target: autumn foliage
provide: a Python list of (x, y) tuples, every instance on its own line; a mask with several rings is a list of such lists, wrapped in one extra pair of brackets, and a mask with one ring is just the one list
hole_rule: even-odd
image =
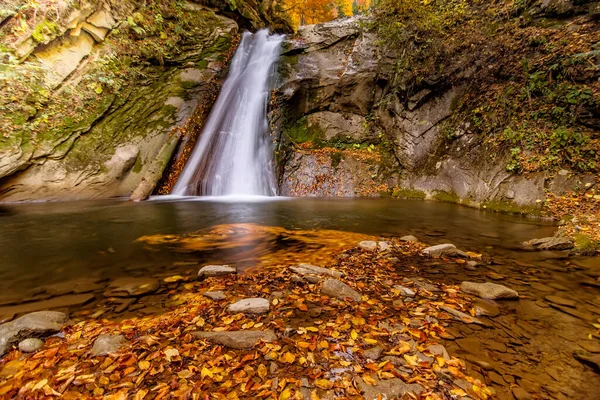
[(281, 9), (291, 21), (296, 28), (301, 25), (314, 24), (329, 21), (339, 17), (346, 17), (351, 16), (358, 12), (365, 11), (370, 5), (370, 0), (281, 0)]

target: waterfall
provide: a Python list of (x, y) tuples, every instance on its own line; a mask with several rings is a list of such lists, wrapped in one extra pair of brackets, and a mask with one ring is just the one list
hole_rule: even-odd
[(199, 139), (182, 173), (173, 189), (172, 194), (181, 195), (223, 196), (228, 195), (261, 195), (270, 196), (277, 195), (272, 162), (272, 146), (268, 134), (269, 128), (266, 116), (270, 90), (270, 82), (275, 73), (274, 65), (279, 56), (284, 35), (269, 35), (268, 29), (263, 29), (254, 34), (245, 32), (231, 63), (230, 71), (216, 102), (203, 128)]

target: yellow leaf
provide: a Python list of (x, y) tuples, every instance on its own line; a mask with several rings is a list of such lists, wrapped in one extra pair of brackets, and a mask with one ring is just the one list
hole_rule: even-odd
[(190, 378), (193, 374), (191, 371), (186, 369), (186, 370), (179, 371), (177, 374), (181, 379), (185, 379)]
[(321, 340), (323, 341), (319, 342), (319, 348), (323, 348), (324, 349), (329, 348), (329, 343), (325, 340)]
[(315, 332), (319, 332), (318, 328), (314, 327), (307, 327), (303, 329), (307, 330), (305, 331)]
[(449, 391), (453, 395), (457, 395), (462, 397), (467, 395), (467, 394), (463, 389), (459, 388), (455, 388)]
[(205, 325), (205, 321), (204, 319), (200, 317), (196, 322), (196, 325), (199, 327), (201, 327)]
[(280, 357), (280, 361), (286, 363), (290, 364), (294, 362), (296, 357), (295, 356), (295, 355), (289, 352), (287, 352)]
[(182, 280), (185, 279), (181, 276), (177, 275), (169, 277), (168, 277), (164, 279), (164, 282), (169, 283), (177, 282)]
[(375, 386), (377, 383), (377, 382), (371, 375), (367, 374), (363, 374), (362, 377), (363, 381), (369, 385)]
[(146, 370), (150, 368), (150, 362), (145, 360), (143, 360), (138, 363), (139, 370)]
[(34, 391), (41, 389), (48, 383), (48, 381), (47, 379), (43, 379), (35, 384), (31, 390)]
[(418, 363), (418, 355), (410, 356), (408, 354), (404, 354), (403, 356), (406, 361), (407, 361), (408, 365), (412, 366), (416, 366)]
[(258, 376), (263, 379), (266, 377), (268, 372), (266, 367), (264, 364), (260, 364), (257, 369)]
[(353, 363), (343, 360), (342, 360), (339, 362), (341, 366), (346, 367), (351, 365)]
[(333, 382), (327, 379), (316, 379), (314, 383), (317, 387), (322, 389), (327, 390), (331, 389), (333, 386)]
[(143, 400), (147, 394), (148, 392), (149, 391), (145, 389), (141, 389), (135, 394), (134, 399), (135, 400)]
[(209, 368), (203, 367), (201, 371), (201, 377), (203, 378), (207, 377), (211, 378), (213, 377), (213, 373), (208, 369)]
[(354, 330), (352, 330), (350, 334), (350, 337), (354, 340), (356, 340), (358, 337), (358, 333)]
[(273, 299), (272, 303), (273, 305), (277, 305), (279, 304), (279, 300), (276, 298), (274, 299)]
[(95, 89), (95, 93), (98, 94), (98, 95), (103, 93), (103, 89), (101, 84), (98, 84)]
[(365, 320), (364, 318), (360, 317), (353, 317), (351, 321), (353, 325), (360, 326), (364, 325), (366, 321)]
[(170, 348), (164, 351), (165, 355), (165, 357), (169, 363), (172, 359), (178, 357), (179, 355), (178, 349)]
[(374, 345), (378, 344), (378, 341), (374, 339), (366, 338), (365, 337), (364, 341), (369, 344)]
[(306, 348), (310, 347), (310, 343), (306, 342), (297, 342), (296, 345), (301, 348)]

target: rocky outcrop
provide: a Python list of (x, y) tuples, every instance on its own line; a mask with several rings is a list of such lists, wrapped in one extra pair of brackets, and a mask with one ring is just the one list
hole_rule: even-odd
[[(271, 112), (272, 129), (278, 145), (280, 193), (284, 195), (335, 196), (361, 196), (385, 193), (408, 198), (428, 198), (505, 211), (536, 211), (544, 202), (546, 189), (559, 194), (576, 188), (591, 187), (594, 183), (594, 174), (562, 170), (558, 173), (547, 171), (516, 174), (508, 168), (515, 156), (507, 146), (498, 146), (493, 140), (478, 133), (470, 119), (456, 125), (459, 104), (474, 91), (473, 81), (503, 79), (496, 53), (501, 54), (504, 44), (482, 40), (474, 50), (459, 47), (442, 74), (432, 71), (419, 79), (413, 79), (410, 66), (403, 72), (397, 70), (397, 61), (407, 55), (397, 54), (380, 46), (368, 23), (352, 18), (323, 24), (301, 27), (297, 34), (286, 41), (279, 69), (280, 75)], [(535, 16), (548, 16), (550, 1), (528, 4)], [(590, 25), (589, 20), (584, 17), (581, 22)]]
[(237, 1), (219, 9), (209, 8), (211, 1), (162, 2), (153, 0), (147, 2), (86, 0), (81, 2), (62, 1), (51, 7), (41, 3), (34, 7), (20, 7), (24, 1), (12, 0), (1, 7), (0, 39), (3, 43), (0, 54), (7, 78), (0, 88), (0, 132), (0, 200), (71, 199), (129, 196), (135, 191), (134, 200), (144, 199), (152, 192), (174, 154), (182, 155), (186, 144), (193, 145), (193, 127), (200, 125), (220, 87), (230, 53), (235, 47), (240, 22), (256, 28), (270, 23), (262, 3), (253, 0)]

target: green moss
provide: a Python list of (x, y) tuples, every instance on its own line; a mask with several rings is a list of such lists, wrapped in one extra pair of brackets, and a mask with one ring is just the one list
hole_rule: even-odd
[(392, 197), (406, 199), (424, 200), (427, 196), (425, 192), (419, 190), (408, 188), (397, 188), (392, 192)]
[(343, 153), (341, 152), (334, 152), (330, 154), (331, 160), (331, 165), (333, 168), (337, 168), (341, 162), (343, 158)]
[(435, 191), (432, 196), (432, 199), (443, 202), (458, 204), (462, 202), (460, 198), (457, 194), (453, 192), (439, 191)]
[(31, 35), (34, 40), (39, 43), (45, 43), (57, 36), (60, 32), (58, 25), (52, 22), (48, 21), (43, 21), (35, 27)]
[(137, 156), (136, 161), (133, 168), (132, 167), (132, 172), (137, 173), (141, 172), (142, 168), (142, 161), (140, 156), (138, 153), (138, 158)]
[(521, 206), (511, 201), (497, 200), (482, 203), (481, 208), (486, 210), (510, 214), (517, 215), (533, 215), (537, 216), (541, 215), (541, 208), (533, 206)]
[(600, 242), (594, 241), (591, 237), (587, 235), (582, 233), (574, 234), (575, 244), (575, 250), (579, 253), (588, 254), (592, 255), (599, 251), (600, 251)]
[(311, 143), (316, 147), (322, 147), (324, 144), (324, 133), (318, 125), (309, 126), (307, 117), (305, 116), (296, 121), (294, 124), (284, 129), (284, 133), (294, 144)]

